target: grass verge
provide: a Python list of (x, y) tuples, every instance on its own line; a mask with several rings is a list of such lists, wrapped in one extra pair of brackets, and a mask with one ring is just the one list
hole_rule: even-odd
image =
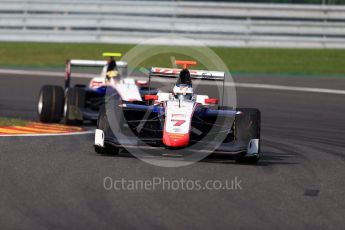
[[(277, 74), (310, 75), (345, 76), (345, 50), (321, 49), (282, 49), (260, 48), (220, 48), (211, 48), (224, 62), (232, 72), (243, 73), (262, 73)], [(0, 42), (0, 67), (39, 68), (63, 68), (66, 60), (70, 58), (81, 59), (102, 59), (101, 53), (105, 51), (113, 51), (125, 53), (135, 46), (131, 45), (105, 44), (76, 44), (54, 43), (30, 43)], [(153, 66), (171, 66), (170, 56), (175, 56), (176, 59), (189, 57), (178, 55), (178, 49), (187, 49), (183, 47), (175, 47), (176, 53), (168, 51), (166, 54), (153, 56), (139, 65), (146, 68)], [(164, 45), (160, 49), (165, 50)]]
[(24, 121), (24, 120), (12, 118), (0, 117), (0, 127), (7, 126), (25, 126), (28, 122), (29, 121)]

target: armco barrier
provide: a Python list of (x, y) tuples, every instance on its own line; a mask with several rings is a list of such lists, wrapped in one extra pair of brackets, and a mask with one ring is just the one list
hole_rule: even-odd
[[(137, 43), (151, 37), (172, 35), (183, 36), (198, 40), (210, 46), (266, 47), (340, 48), (345, 48), (345, 6), (312, 5), (265, 4), (215, 3), (209, 2), (137, 1), (57, 0), (0, 0), (0, 41), (35, 41), (68, 42), (124, 43)], [(182, 39), (180, 43), (176, 38), (176, 44), (189, 45)], [(168, 39), (167, 44), (172, 43)]]

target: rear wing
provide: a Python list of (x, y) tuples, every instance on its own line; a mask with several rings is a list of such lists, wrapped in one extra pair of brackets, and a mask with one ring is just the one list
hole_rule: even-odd
[[(198, 70), (191, 70), (189, 69), (190, 76), (192, 79), (211, 80), (215, 80), (222, 81), (222, 105), (223, 105), (224, 92), (225, 86), (225, 72), (218, 71)], [(182, 69), (169, 68), (153, 67), (152, 67), (150, 71), (149, 80), (149, 91), (151, 87), (151, 77), (163, 77), (178, 78)], [(197, 61), (192, 61), (176, 60), (175, 63), (177, 65), (182, 65), (184, 69), (188, 69), (188, 66), (193, 65), (197, 65)]]
[[(215, 80), (219, 80), (224, 81), (225, 77), (225, 72), (217, 71), (197, 70), (189, 70), (192, 79), (196, 79)], [(178, 78), (180, 73), (182, 69), (165, 68), (157, 67), (152, 67), (150, 71), (150, 77), (152, 76), (159, 77), (163, 77)]]
[(76, 66), (93, 67), (103, 66), (107, 65), (107, 61), (103, 60), (87, 60), (71, 59), (73, 60), (69, 60), (71, 66)]
[[(66, 62), (65, 75), (65, 87), (66, 89), (70, 87), (70, 83), (72, 71), (72, 66), (79, 67), (103, 67), (101, 74), (102, 77), (103, 73), (105, 77), (106, 68), (107, 70), (108, 61), (102, 60), (87, 60), (77, 59), (73, 59), (71, 60), (67, 60)], [(118, 61), (117, 60), (116, 65), (121, 75), (122, 76), (126, 77), (127, 75), (127, 70), (128, 66), (127, 62), (122, 61)]]

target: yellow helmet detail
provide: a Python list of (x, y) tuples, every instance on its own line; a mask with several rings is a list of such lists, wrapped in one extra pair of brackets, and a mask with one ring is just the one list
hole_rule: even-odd
[(115, 70), (111, 70), (113, 71), (108, 71), (106, 75), (107, 77), (111, 78), (115, 78), (119, 76), (119, 72)]

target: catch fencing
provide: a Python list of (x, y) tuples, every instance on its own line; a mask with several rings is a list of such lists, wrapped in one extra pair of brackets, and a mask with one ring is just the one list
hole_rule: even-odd
[(195, 45), (194, 41), (182, 39), (182, 37), (187, 37), (210, 46), (250, 47), (322, 48), (345, 48), (345, 6), (333, 5), (301, 5), (279, 4), (254, 4), (210, 2), (162, 1), (152, 1), (68, 0), (0, 0), (0, 41), (75, 42), (100, 43), (130, 43), (135, 44), (156, 37), (164, 37), (155, 41), (162, 44)]

